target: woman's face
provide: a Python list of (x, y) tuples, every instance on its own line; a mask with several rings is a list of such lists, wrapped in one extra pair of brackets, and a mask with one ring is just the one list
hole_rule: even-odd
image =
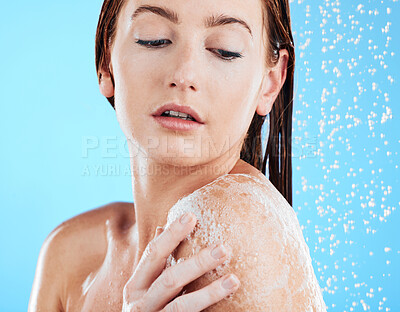
[[(260, 0), (182, 0), (166, 1), (162, 0), (132, 1), (127, 0), (119, 15), (116, 34), (111, 51), (110, 69), (114, 77), (115, 85), (114, 93), (117, 117), (121, 127), (129, 142), (147, 156), (162, 162), (191, 165), (207, 163), (227, 153), (239, 155), (241, 144), (250, 124), (255, 111), (264, 105), (259, 98), (259, 89), (264, 78), (265, 50), (262, 39), (262, 12)], [(170, 103), (192, 107), (204, 122), (196, 129), (188, 131), (177, 131), (165, 128), (158, 123), (153, 115), (162, 105)], [(249, 28), (240, 23), (229, 23), (211, 27), (207, 27), (207, 22), (222, 15), (236, 18), (245, 22)], [(150, 6), (162, 8), (153, 10), (143, 9), (136, 16), (132, 17), (134, 12), (141, 6)], [(165, 11), (174, 13), (176, 20), (172, 21), (166, 17)], [(146, 41), (156, 41), (145, 46)]]

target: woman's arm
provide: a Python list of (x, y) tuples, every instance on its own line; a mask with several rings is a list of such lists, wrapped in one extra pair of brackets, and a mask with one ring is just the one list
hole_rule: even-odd
[(34, 280), (28, 308), (28, 312), (41, 311), (63, 311), (60, 296), (60, 287), (63, 280), (64, 274), (63, 254), (65, 254), (65, 247), (63, 235), (62, 226), (59, 226), (51, 232), (45, 240), (41, 248), (39, 256)]
[(127, 207), (118, 202), (113, 202), (88, 211), (67, 220), (56, 227), (48, 236), (43, 244), (39, 256), (29, 304), (28, 312), (39, 311), (64, 311), (68, 302), (70, 303), (70, 292), (83, 282), (82, 278), (88, 276), (92, 270), (97, 269), (102, 263), (107, 250), (106, 246), (107, 242), (104, 233), (104, 228), (105, 220), (111, 218), (122, 209), (126, 211)]

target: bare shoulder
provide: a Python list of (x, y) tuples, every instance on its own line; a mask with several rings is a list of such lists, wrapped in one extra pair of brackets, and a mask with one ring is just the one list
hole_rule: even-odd
[(107, 223), (109, 227), (115, 227), (115, 231), (117, 231), (117, 227), (121, 228), (128, 227), (135, 222), (133, 203), (123, 202), (112, 202), (96, 208), (86, 211), (65, 221), (56, 227), (49, 235), (47, 239), (55, 240), (56, 237), (58, 242), (70, 243), (77, 239), (81, 241), (83, 236), (86, 242), (92, 244), (97, 241), (99, 237), (96, 235), (104, 236), (105, 226)]
[(188, 285), (187, 291), (191, 292), (207, 285), (212, 281), (228, 273), (233, 273), (241, 280), (241, 285), (237, 292), (228, 298), (207, 309), (207, 311), (291, 311), (325, 311), (325, 307), (320, 289), (313, 270), (311, 258), (295, 213), (287, 201), (265, 176), (251, 173), (236, 173), (222, 176), (188, 196), (183, 198), (171, 209), (169, 219), (173, 219), (185, 211), (191, 211), (196, 215), (198, 222), (194, 230), (170, 262), (171, 266), (181, 258), (191, 257), (202, 248), (218, 242), (224, 243), (232, 252), (232, 257), (216, 269)]
[(69, 284), (97, 266), (99, 266), (104, 258), (107, 248), (107, 244), (105, 227), (107, 223), (115, 224), (115, 228), (122, 225), (120, 220), (135, 219), (122, 217), (133, 212), (132, 203), (118, 202), (113, 202), (80, 214), (63, 222), (54, 229), (51, 232), (46, 238), (41, 248), (39, 256), (29, 304), (29, 311), (49, 310), (62, 311), (63, 302), (66, 290)]
[(130, 223), (134, 222), (134, 211), (132, 203), (122, 202), (112, 202), (87, 211), (71, 218), (63, 222), (54, 229), (47, 237), (43, 245), (45, 251), (57, 251), (57, 255), (62, 255), (66, 270), (70, 269), (74, 271), (86, 259), (92, 260), (100, 254), (105, 254), (107, 246), (106, 231), (107, 228), (112, 228), (115, 234), (119, 228), (129, 227)]

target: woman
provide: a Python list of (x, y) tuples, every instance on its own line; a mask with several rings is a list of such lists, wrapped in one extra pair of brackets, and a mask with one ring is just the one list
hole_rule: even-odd
[[(288, 1), (273, 0), (164, 1), (104, 0), (96, 36), (96, 61), (100, 90), (113, 106), (122, 130), (127, 138), (131, 162), (134, 203), (112, 203), (70, 219), (58, 226), (47, 238), (41, 251), (29, 306), (29, 311), (202, 311), (291, 311), (324, 311), (325, 307), (311, 263), (309, 252), (292, 207), (290, 143), (293, 87), (294, 53), (290, 24)], [(261, 153), (261, 127), (268, 112), (271, 118), (270, 135), (264, 160)], [(268, 155), (271, 183), (264, 175)]]

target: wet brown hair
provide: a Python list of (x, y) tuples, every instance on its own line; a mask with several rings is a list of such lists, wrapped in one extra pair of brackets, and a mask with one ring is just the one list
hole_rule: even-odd
[(289, 56), (287, 66), (287, 72), (286, 79), (275, 101), (269, 114), (270, 121), (268, 141), (264, 157), (262, 154), (262, 141), (261, 132), (266, 116), (261, 116), (255, 113), (247, 133), (240, 155), (241, 159), (257, 168), (264, 174), (266, 174), (266, 164), (268, 159), (269, 175), (269, 179), (273, 185), (277, 188), (286, 199), (291, 206), (292, 204), (292, 153), (291, 149), (292, 141), (292, 121), (295, 55), (293, 38), (291, 29), (290, 10), (288, 0), (262, 0), (263, 9), (263, 21), (266, 32), (266, 37), (268, 38), (266, 66), (270, 67), (277, 63), (279, 59), (279, 49), (287, 49)]
[[(240, 158), (258, 169), (266, 175), (266, 165), (268, 159), (269, 177), (272, 184), (278, 189), (288, 202), (292, 206), (292, 157), (291, 153), (292, 135), (292, 116), (295, 58), (293, 37), (292, 36), (289, 4), (288, 0), (260, 0), (263, 8), (263, 24), (267, 40), (266, 49), (266, 66), (271, 67), (279, 61), (279, 49), (286, 49), (289, 55), (286, 79), (282, 88), (275, 101), (269, 114), (270, 122), (268, 144), (263, 158), (261, 130), (267, 116), (261, 116), (255, 113), (242, 146)], [(97, 27), (95, 45), (96, 69), (99, 81), (101, 80), (100, 68), (109, 70), (110, 52), (115, 36), (117, 19), (125, 0), (104, 0), (101, 10)], [(115, 110), (114, 97), (106, 98)], [(115, 80), (110, 72), (113, 85)]]

